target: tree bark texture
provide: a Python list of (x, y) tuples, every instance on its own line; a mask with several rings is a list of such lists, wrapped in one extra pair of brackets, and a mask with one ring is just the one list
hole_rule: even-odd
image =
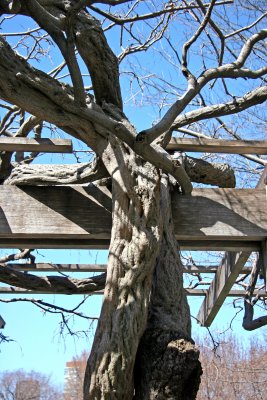
[(202, 372), (199, 360), (199, 352), (191, 338), (191, 327), (190, 312), (183, 286), (183, 274), (181, 261), (177, 251), (177, 243), (175, 239), (172, 221), (170, 196), (167, 176), (164, 176), (161, 183), (161, 208), (163, 215), (163, 232), (159, 256), (158, 256), (154, 272), (149, 308), (147, 327), (139, 346), (135, 367), (135, 400), (190, 400), (195, 399), (200, 382), (200, 377)]
[(133, 398), (134, 385), (133, 380), (133, 372), (136, 354), (140, 338), (145, 330), (153, 270), (158, 252), (162, 233), (162, 223), (160, 201), (160, 175), (157, 169), (150, 164), (143, 161), (127, 148), (115, 139), (110, 147), (105, 152), (102, 159), (112, 177), (113, 205), (113, 222), (107, 272), (107, 278), (102, 309), (91, 354), (86, 368), (84, 390), (84, 399), (129, 400)]

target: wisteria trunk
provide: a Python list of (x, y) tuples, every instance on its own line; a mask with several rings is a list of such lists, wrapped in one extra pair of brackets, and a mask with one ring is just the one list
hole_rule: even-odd
[[(116, 143), (103, 156), (116, 161), (117, 165), (107, 166), (112, 177), (113, 222), (108, 264), (107, 278), (102, 309), (91, 353), (86, 368), (84, 387), (84, 400), (122, 400), (163, 398), (182, 399), (181, 394), (186, 392), (183, 388), (176, 397), (157, 397), (153, 395), (156, 370), (154, 363), (154, 356), (160, 357), (162, 349), (177, 371), (173, 377), (183, 381), (180, 386), (184, 388), (191, 376), (195, 389), (199, 381), (198, 353), (190, 338), (190, 315), (182, 285), (182, 272), (177, 253), (177, 245), (174, 241), (170, 210), (169, 198), (166, 194), (168, 190), (167, 178), (150, 164), (144, 162), (125, 147)], [(162, 386), (166, 387), (166, 380), (170, 377), (163, 368), (160, 375), (156, 379), (162, 381)], [(170, 298), (166, 286), (170, 279), (177, 281), (177, 285), (171, 286)], [(134, 369), (139, 372), (134, 380)], [(173, 384), (171, 393), (176, 392)], [(163, 285), (163, 292), (157, 287)], [(168, 348), (176, 350), (168, 353)], [(167, 270), (167, 275), (161, 280)], [(136, 356), (139, 347), (137, 362)], [(187, 373), (182, 373), (183, 368)], [(177, 387), (181, 384), (177, 382)]]

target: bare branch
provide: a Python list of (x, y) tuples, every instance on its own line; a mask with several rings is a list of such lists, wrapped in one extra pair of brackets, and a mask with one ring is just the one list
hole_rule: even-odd
[(103, 289), (105, 285), (106, 277), (105, 273), (90, 278), (78, 279), (61, 276), (36, 276), (32, 274), (20, 272), (4, 264), (0, 264), (0, 281), (7, 284), (31, 290), (44, 290), (48, 293), (63, 293), (76, 294), (91, 293)]
[[(160, 135), (169, 130), (171, 126), (175, 126), (175, 120), (177, 117), (185, 108), (190, 102), (201, 90), (207, 83), (214, 79), (223, 78), (230, 78), (247, 77), (256, 78), (266, 73), (266, 67), (254, 72), (248, 69), (241, 69), (252, 50), (255, 43), (266, 38), (267, 36), (267, 28), (254, 35), (249, 39), (248, 39), (235, 62), (207, 70), (201, 74), (194, 84), (194, 86), (189, 85), (183, 96), (172, 105), (161, 120), (151, 128), (139, 133), (137, 137), (138, 141), (150, 143), (157, 139)], [(265, 89), (259, 88), (254, 91), (263, 94)], [(232, 106), (230, 113), (234, 113)], [(241, 111), (238, 107), (235, 112)], [(252, 103), (252, 105), (257, 104), (257, 100), (256, 103)]]
[(55, 314), (56, 313), (62, 314), (62, 313), (75, 315), (85, 319), (93, 320), (97, 320), (99, 318), (97, 317), (90, 317), (85, 315), (81, 312), (77, 311), (77, 307), (78, 309), (86, 300), (89, 296), (88, 296), (81, 301), (79, 305), (72, 309), (70, 309), (63, 307), (37, 299), (31, 298), (18, 298), (6, 299), (0, 298), (0, 302), (8, 304), (9, 303), (24, 302), (28, 302), (35, 305), (36, 306), (46, 312)]
[(93, 182), (100, 179), (108, 177), (108, 173), (102, 162), (97, 158), (89, 163), (72, 164), (62, 165), (41, 164), (23, 165), (17, 165), (5, 182), (5, 184), (18, 185), (53, 185), (78, 184)]
[(175, 120), (170, 129), (178, 129), (193, 122), (197, 122), (198, 121), (237, 113), (255, 105), (260, 104), (267, 100), (267, 86), (263, 86), (255, 89), (241, 97), (236, 98), (232, 101), (227, 103), (214, 105), (201, 108), (195, 110), (182, 115)]
[(192, 75), (187, 66), (187, 55), (188, 51), (191, 46), (198, 38), (207, 25), (208, 23), (216, 0), (211, 0), (210, 4), (208, 8), (204, 18), (198, 29), (192, 37), (184, 44), (182, 52), (182, 69), (183, 75), (187, 78), (189, 85), (193, 85), (193, 87), (195, 83), (195, 79)]

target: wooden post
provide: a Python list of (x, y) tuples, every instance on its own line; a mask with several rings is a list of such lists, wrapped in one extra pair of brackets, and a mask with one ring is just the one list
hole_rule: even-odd
[(262, 262), (262, 272), (264, 277), (265, 285), (265, 290), (267, 293), (267, 242), (266, 240), (262, 242), (262, 248), (261, 252), (262, 256), (261, 258)]
[(238, 253), (226, 252), (221, 264), (208, 290), (206, 298), (204, 300), (197, 316), (199, 323), (203, 326), (210, 326), (218, 312), (228, 294), (230, 290), (245, 264), (250, 255), (250, 252), (240, 252)]

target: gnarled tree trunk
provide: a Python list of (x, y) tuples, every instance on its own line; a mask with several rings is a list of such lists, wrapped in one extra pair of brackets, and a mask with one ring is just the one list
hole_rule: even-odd
[[(143, 161), (124, 145), (116, 141), (103, 153), (103, 161), (112, 177), (113, 211), (113, 224), (104, 301), (91, 354), (86, 368), (84, 388), (84, 400), (99, 399), (119, 400), (146, 399), (182, 399), (191, 378), (187, 399), (194, 399), (198, 387), (201, 368), (198, 359), (198, 352), (190, 338), (191, 330), (189, 307), (183, 290), (181, 265), (179, 259), (171, 221), (170, 201), (168, 179), (150, 164)], [(162, 356), (166, 358), (163, 368), (159, 371), (157, 363)], [(133, 381), (134, 366), (140, 372)], [(161, 397), (156, 397), (155, 393), (160, 393)], [(143, 335), (141, 345), (138, 344)], [(175, 383), (169, 383), (173, 378)], [(139, 350), (136, 362), (138, 346)]]
[(170, 195), (168, 183), (168, 179), (165, 175), (162, 179), (161, 188), (161, 208), (163, 215), (163, 232), (161, 245), (154, 272), (150, 301), (147, 327), (139, 346), (135, 367), (135, 400), (191, 400), (196, 398), (202, 371), (198, 358), (199, 352), (191, 338), (191, 327), (190, 312), (183, 286), (183, 275), (181, 261), (178, 254), (177, 243), (175, 238), (172, 220)]
[(84, 399), (129, 400), (133, 398), (134, 389), (133, 372), (138, 344), (146, 326), (149, 300), (153, 271), (159, 249), (162, 233), (162, 223), (160, 201), (160, 174), (156, 168), (142, 160), (118, 141), (115, 141), (103, 156), (104, 162), (112, 159), (106, 165), (112, 177), (113, 211), (113, 222), (104, 300), (91, 354), (86, 368), (84, 390)]

